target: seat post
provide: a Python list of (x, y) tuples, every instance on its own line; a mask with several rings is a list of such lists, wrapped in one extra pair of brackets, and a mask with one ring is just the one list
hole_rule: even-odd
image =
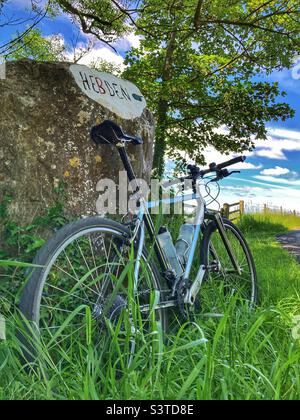
[[(124, 143), (121, 145), (117, 145), (117, 148), (121, 159), (128, 176), (128, 178), (130, 182), (136, 180), (136, 176), (134, 172), (133, 168), (127, 154)], [(137, 184), (136, 183), (137, 190), (139, 189)]]

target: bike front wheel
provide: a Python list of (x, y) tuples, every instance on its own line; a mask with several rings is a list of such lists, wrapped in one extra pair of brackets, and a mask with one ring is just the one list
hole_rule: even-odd
[(224, 314), (233, 298), (235, 299), (234, 306), (235, 309), (243, 307), (252, 309), (256, 305), (258, 298), (257, 275), (254, 261), (249, 247), (241, 231), (229, 220), (223, 218), (223, 223), (226, 235), (240, 271), (239, 273), (234, 266), (215, 222), (210, 222), (204, 232), (201, 250), (201, 262), (207, 269), (207, 273), (200, 292), (200, 299), (203, 310), (209, 312), (217, 314)]
[[(40, 250), (33, 264), (37, 266), (32, 271), (21, 298), (20, 309), (31, 326), (21, 337), (27, 362), (37, 359), (39, 352), (48, 354), (55, 365), (65, 363), (67, 358), (80, 353), (87, 346), (92, 346), (102, 368), (109, 367), (125, 369), (132, 359), (136, 345), (136, 337), (142, 337), (141, 331), (150, 331), (160, 323), (162, 330), (166, 329), (165, 311), (159, 310), (149, 311), (161, 290), (160, 278), (155, 266), (150, 263), (146, 250), (143, 251), (138, 275), (138, 284), (134, 282), (135, 258), (135, 249), (129, 244), (130, 233), (127, 227), (116, 222), (96, 217), (90, 217), (70, 224), (62, 229)], [(32, 326), (37, 330), (38, 340), (30, 333)], [(145, 312), (139, 309), (148, 308)]]

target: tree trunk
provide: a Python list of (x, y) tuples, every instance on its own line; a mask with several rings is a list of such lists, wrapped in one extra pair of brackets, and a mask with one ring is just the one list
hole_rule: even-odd
[(158, 115), (156, 133), (156, 137), (154, 153), (154, 158), (153, 167), (158, 177), (161, 178), (164, 172), (164, 160), (166, 149), (166, 139), (167, 123), (169, 106), (168, 101), (164, 98), (164, 94), (166, 87), (167, 82), (171, 80), (171, 71), (173, 63), (173, 57), (176, 46), (176, 36), (177, 34), (176, 25), (174, 22), (173, 26), (173, 30), (170, 36), (169, 42), (166, 48), (166, 52), (164, 64), (162, 73), (162, 77), (161, 98), (158, 103)]
[(166, 149), (166, 138), (167, 122), (168, 106), (168, 102), (164, 100), (161, 100), (158, 105), (158, 117), (156, 130), (154, 156), (153, 163), (153, 167), (156, 171), (156, 175), (161, 178), (164, 172), (164, 160)]

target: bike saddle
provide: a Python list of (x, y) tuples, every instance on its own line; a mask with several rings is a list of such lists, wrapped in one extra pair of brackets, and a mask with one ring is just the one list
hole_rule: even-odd
[(97, 144), (108, 144), (115, 145), (121, 142), (126, 142), (131, 143), (135, 145), (139, 145), (143, 144), (143, 140), (139, 137), (131, 135), (125, 134), (120, 126), (114, 122), (109, 120), (105, 120), (104, 122), (99, 125), (92, 127), (91, 132), (91, 137), (93, 141)]

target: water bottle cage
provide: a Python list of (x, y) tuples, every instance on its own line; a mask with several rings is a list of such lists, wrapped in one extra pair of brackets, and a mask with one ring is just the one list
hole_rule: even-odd
[(183, 242), (187, 245), (187, 248), (182, 257), (184, 264), (188, 263), (187, 262), (187, 258), (191, 247), (189, 242), (183, 238), (181, 237), (179, 237), (177, 241), (177, 245), (180, 241)]

